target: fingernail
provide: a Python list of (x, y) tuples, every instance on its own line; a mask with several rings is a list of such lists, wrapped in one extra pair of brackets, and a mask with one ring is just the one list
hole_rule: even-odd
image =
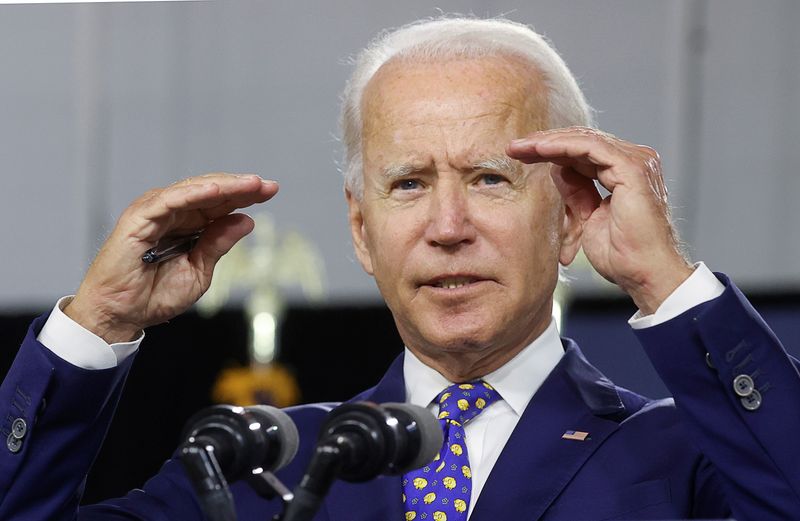
[(513, 145), (525, 143), (527, 140), (528, 142), (528, 138), (519, 138), (511, 141), (510, 144)]

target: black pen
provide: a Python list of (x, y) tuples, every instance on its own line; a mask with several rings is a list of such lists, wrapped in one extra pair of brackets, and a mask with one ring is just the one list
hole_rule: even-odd
[(162, 262), (191, 251), (196, 244), (202, 232), (198, 232), (192, 235), (166, 239), (162, 239), (155, 247), (148, 250), (142, 255), (142, 261), (148, 264), (154, 264)]

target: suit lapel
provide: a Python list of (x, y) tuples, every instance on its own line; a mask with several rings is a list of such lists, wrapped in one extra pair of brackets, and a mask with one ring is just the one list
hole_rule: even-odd
[[(382, 476), (364, 483), (351, 483), (340, 481), (334, 483), (325, 503), (329, 519), (333, 521), (362, 521), (403, 520), (402, 489), (400, 476)], [(403, 375), (403, 355), (401, 354), (393, 363), (377, 386), (355, 397), (352, 401), (371, 401), (380, 403), (405, 401), (405, 387)]]
[[(612, 383), (586, 361), (574, 343), (567, 339), (565, 355), (530, 402), (492, 470), (470, 517), (470, 521), (493, 521), (498, 519), (535, 520), (539, 518), (589, 457), (617, 427), (617, 422), (601, 417), (619, 415), (624, 408)], [(566, 430), (589, 432), (589, 438), (585, 441), (561, 439)]]

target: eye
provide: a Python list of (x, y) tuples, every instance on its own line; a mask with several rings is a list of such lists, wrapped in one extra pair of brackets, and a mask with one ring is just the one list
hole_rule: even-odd
[(480, 176), (480, 181), (487, 185), (497, 185), (502, 183), (506, 181), (505, 177), (501, 175), (492, 173), (487, 173)]
[(420, 181), (416, 179), (404, 179), (399, 181), (395, 185), (395, 187), (401, 190), (406, 191), (418, 189), (421, 187)]

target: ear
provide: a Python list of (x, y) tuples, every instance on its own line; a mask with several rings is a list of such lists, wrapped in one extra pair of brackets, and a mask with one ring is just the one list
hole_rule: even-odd
[(362, 203), (351, 193), (349, 189), (345, 189), (345, 194), (348, 206), (348, 216), (351, 234), (352, 239), (356, 255), (363, 269), (370, 275), (374, 274), (368, 239), (365, 228), (364, 217), (361, 206)]
[(561, 247), (559, 255), (559, 260), (562, 265), (566, 266), (572, 263), (581, 247), (582, 222), (569, 205), (564, 205), (564, 213), (562, 227)]

